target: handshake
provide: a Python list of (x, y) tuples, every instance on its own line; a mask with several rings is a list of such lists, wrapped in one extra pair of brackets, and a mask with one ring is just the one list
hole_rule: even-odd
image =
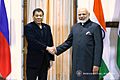
[(56, 47), (55, 46), (49, 47), (47, 46), (46, 50), (53, 55), (56, 53), (57, 53)]

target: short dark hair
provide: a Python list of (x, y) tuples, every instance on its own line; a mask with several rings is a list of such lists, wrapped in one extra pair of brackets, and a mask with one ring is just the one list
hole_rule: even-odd
[(36, 11), (40, 12), (40, 10), (43, 14), (44, 16), (44, 11), (42, 9), (38, 8), (37, 8), (33, 10), (33, 17)]

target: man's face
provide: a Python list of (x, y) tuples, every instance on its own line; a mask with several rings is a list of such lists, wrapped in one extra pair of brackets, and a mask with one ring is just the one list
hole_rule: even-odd
[(89, 13), (86, 9), (82, 8), (84, 9), (79, 9), (78, 12), (78, 17), (80, 22), (86, 22), (88, 19), (90, 14)]
[(43, 14), (40, 10), (39, 13), (37, 10), (33, 16), (33, 20), (38, 24), (41, 24), (43, 20)]

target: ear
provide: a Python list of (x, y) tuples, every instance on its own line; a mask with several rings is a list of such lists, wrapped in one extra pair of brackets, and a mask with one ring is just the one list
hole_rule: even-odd
[(90, 13), (87, 14), (90, 16)]
[(32, 16), (32, 17), (34, 21), (34, 16)]

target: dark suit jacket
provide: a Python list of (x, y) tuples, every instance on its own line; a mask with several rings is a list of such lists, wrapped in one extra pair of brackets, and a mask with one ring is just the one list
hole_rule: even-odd
[(50, 27), (49, 25), (42, 23), (42, 32), (38, 25), (34, 22), (30, 22), (32, 23), (27, 24), (25, 27), (24, 31), (26, 38), (28, 42), (28, 45), (27, 50), (28, 48), (27, 55), (27, 66), (32, 67), (39, 67), (41, 66), (43, 61), (46, 59), (47, 59), (48, 63), (50, 60), (54, 60), (54, 56), (52, 55), (47, 51), (46, 52), (46, 47), (49, 46), (53, 46), (53, 41)]
[(90, 77), (81, 77), (77, 76), (77, 72), (80, 71), (78, 72), (88, 73), (92, 73), (93, 66), (100, 66), (102, 57), (103, 48), (102, 31), (100, 25), (97, 24), (89, 20), (83, 25), (80, 23), (75, 24), (72, 28), (71, 33), (70, 33), (68, 38), (67, 39), (64, 43), (57, 47), (57, 53), (55, 54), (59, 55), (60, 54), (72, 46), (72, 54), (73, 52), (72, 57), (72, 80), (99, 80), (95, 78), (93, 79), (92, 75), (88, 76)]

